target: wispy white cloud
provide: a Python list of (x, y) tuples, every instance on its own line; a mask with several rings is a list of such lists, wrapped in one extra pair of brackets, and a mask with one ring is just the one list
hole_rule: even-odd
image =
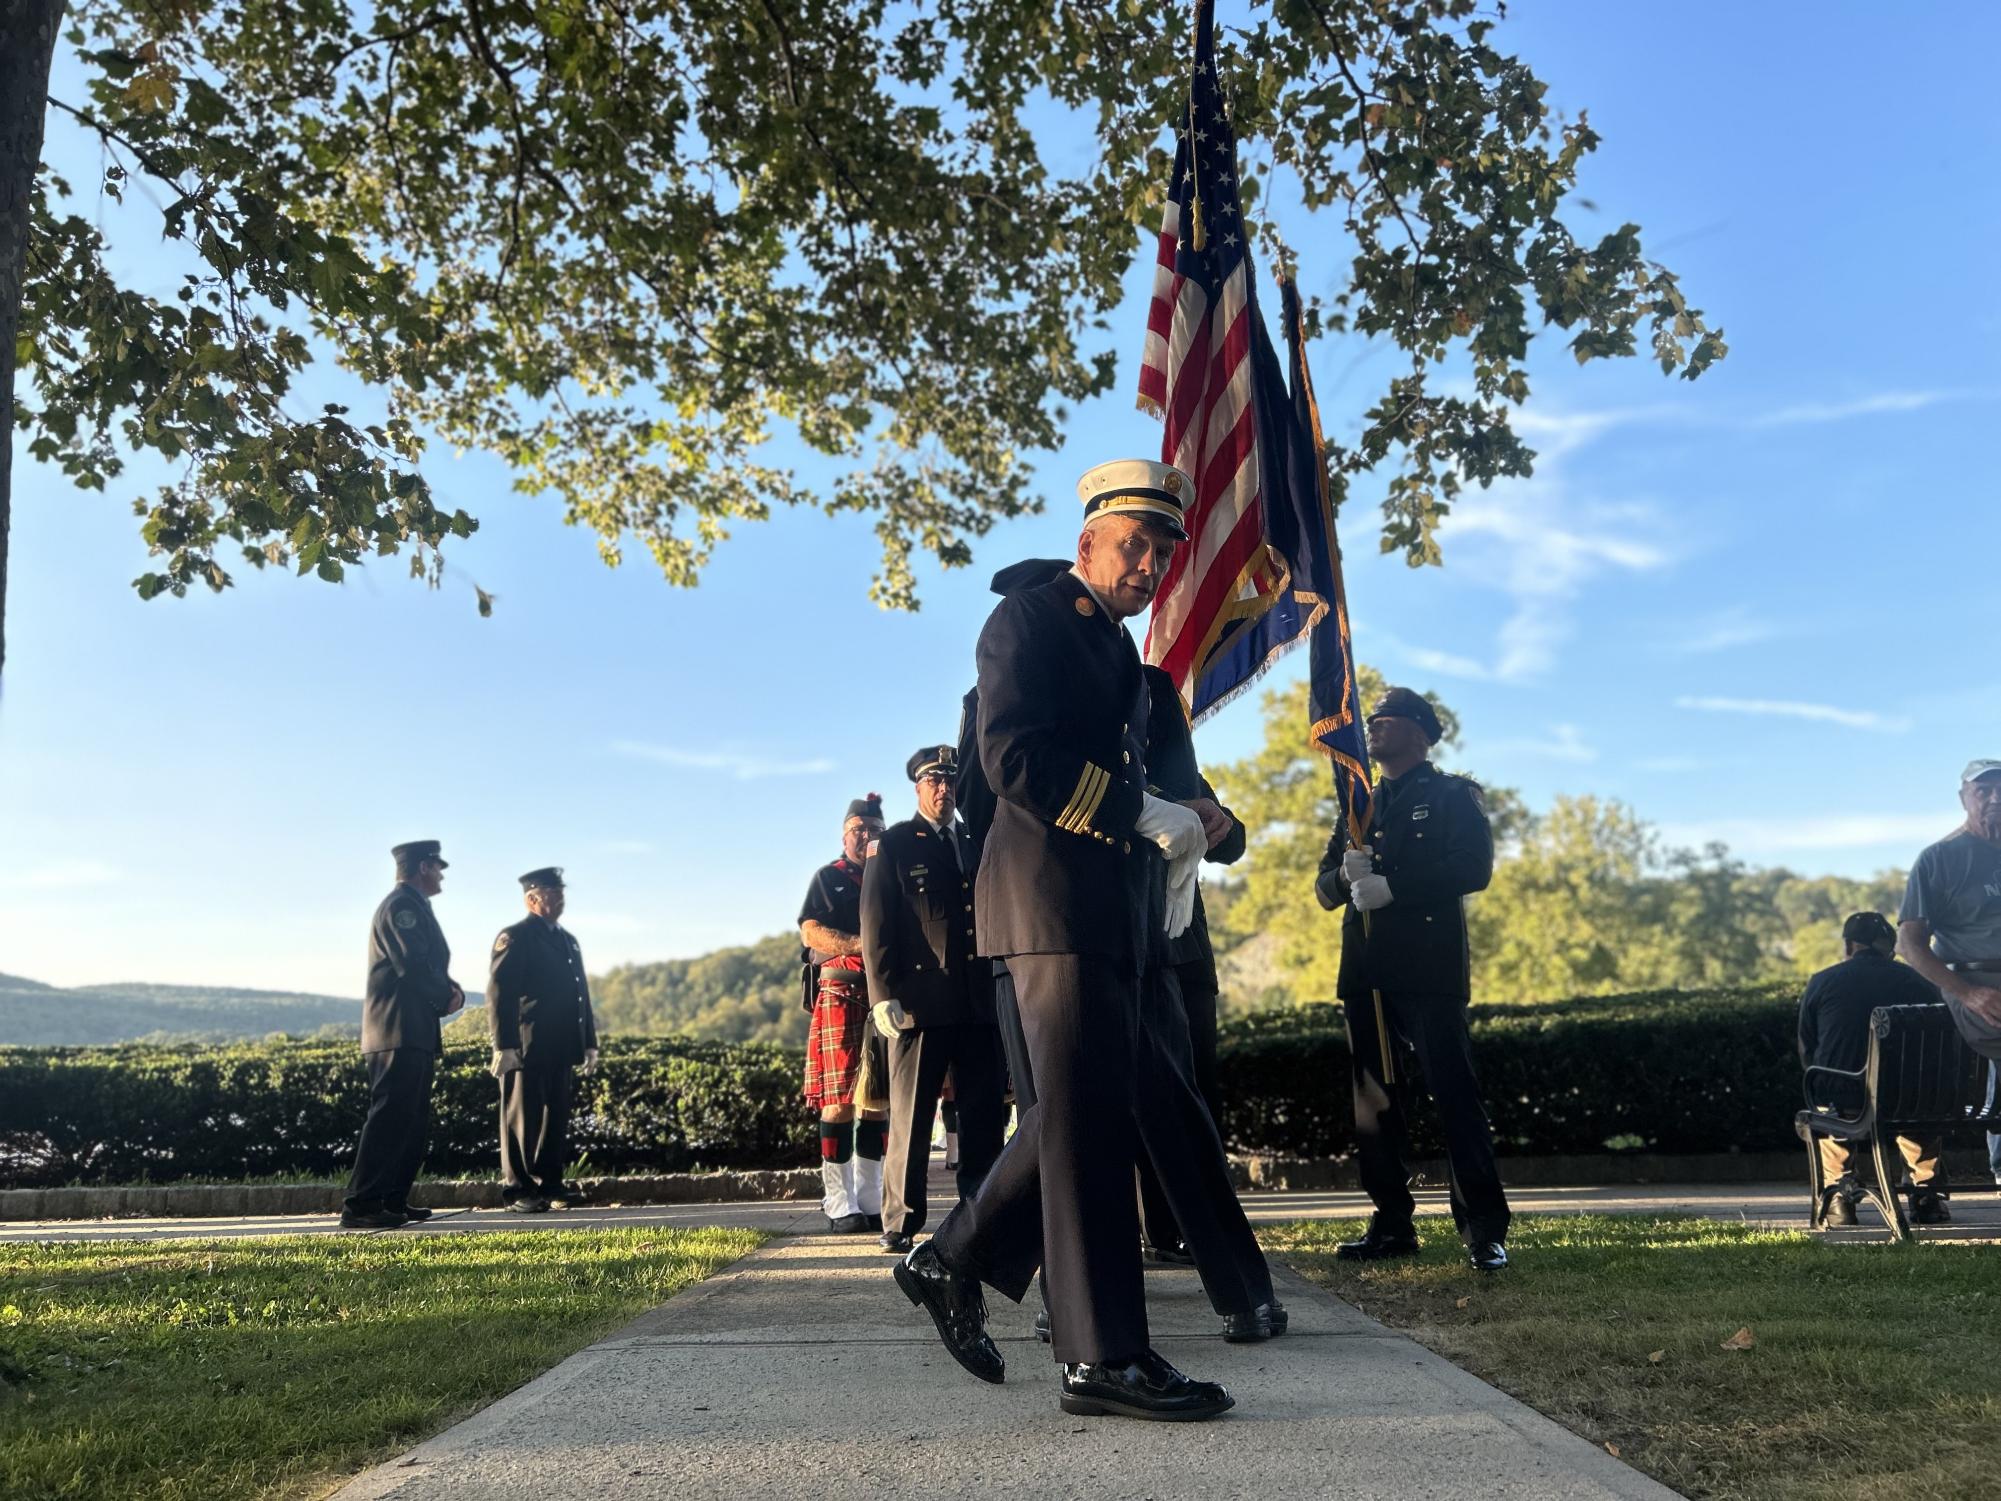
[(1531, 739), (1510, 739), (1493, 742), (1482, 747), (1483, 753), (1509, 754), (1581, 764), (1591, 763), (1598, 759), (1599, 751), (1584, 741), (1577, 725), (1559, 722), (1551, 727), (1551, 733), (1547, 738)]
[(1762, 414), (1754, 414), (1739, 419), (1743, 426), (1754, 428), (1835, 423), (1865, 416), (1916, 411), (1942, 402), (1980, 397), (1981, 392), (1943, 391), (1895, 391), (1878, 393), (1845, 401), (1800, 403)]
[(1808, 702), (1720, 697), (1684, 696), (1675, 700), (1675, 706), (1687, 710), (1769, 717), (1793, 718), (1885, 733), (1904, 733), (1911, 728), (1910, 720), (1867, 710), (1855, 710)]
[(1490, 669), (1473, 658), (1406, 642), (1386, 632), (1372, 631), (1371, 645), (1379, 644), (1393, 652), (1414, 667), (1443, 676), (1472, 680), (1485, 680), (1494, 676)]
[(828, 758), (819, 757), (779, 760), (728, 748), (696, 750), (628, 740), (614, 740), (609, 747), (615, 754), (686, 769), (716, 771), (741, 781), (823, 774), (832, 770), (835, 764)]
[(1682, 656), (1711, 654), (1743, 646), (1758, 644), (1789, 634), (1789, 629), (1754, 616), (1739, 605), (1706, 617), (1682, 623), (1664, 644), (1664, 649), (1672, 654)]
[(1664, 825), (1661, 832), (1670, 843), (1687, 846), (1720, 841), (1743, 853), (1865, 849), (1889, 846), (1907, 849), (1913, 858), (1920, 848), (1949, 834), (1958, 822), (1950, 811), (1915, 813), (1882, 813), (1796, 817), (1738, 818)]
[(1645, 773), (1662, 774), (1686, 773), (1704, 769), (1709, 763), (1699, 758), (1688, 756), (1659, 756), (1642, 758), (1634, 763), (1635, 769)]
[(122, 879), (122, 871), (100, 861), (86, 858), (73, 858), (55, 861), (28, 869), (7, 884), (34, 890), (63, 890), (100, 886), (114, 883)]

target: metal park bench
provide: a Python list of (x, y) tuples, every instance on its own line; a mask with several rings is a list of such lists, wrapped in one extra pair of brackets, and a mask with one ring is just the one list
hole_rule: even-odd
[[(1812, 1065), (1805, 1070), (1806, 1108), (1796, 1115), (1796, 1131), (1807, 1146), (1812, 1194), (1811, 1227), (1822, 1228), (1825, 1182), (1816, 1137), (1829, 1136), (1868, 1146), (1877, 1183), (1862, 1187), (1897, 1241), (1909, 1237), (1909, 1223), (1892, 1174), (1891, 1140), (1899, 1134), (1975, 1126), (2001, 1129), (2001, 1091), (1993, 1087), (1994, 1065), (1967, 1047), (1960, 1037), (1947, 1005), (1882, 1006), (1872, 1011), (1869, 1047), (1864, 1067), (1853, 1072)], [(1861, 1102), (1849, 1111), (1826, 1103), (1827, 1089), (1816, 1090), (1816, 1077), (1860, 1086)]]

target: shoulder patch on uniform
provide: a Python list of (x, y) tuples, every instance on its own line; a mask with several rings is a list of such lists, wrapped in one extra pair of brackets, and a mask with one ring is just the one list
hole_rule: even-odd
[(1079, 615), (1087, 618), (1095, 615), (1096, 607), (1092, 599), (1086, 596), (1079, 596), (1074, 601), (1074, 608)]
[(412, 910), (405, 908), (396, 912), (393, 919), (396, 927), (401, 930), (407, 931), (415, 928), (418, 923), (417, 914)]
[(1462, 782), (1477, 810), (1484, 815), (1487, 811), (1485, 800), (1484, 790), (1479, 783), (1469, 778), (1461, 778)]
[(511, 943), (511, 933), (503, 929), (496, 938), (493, 951), (497, 954), (505, 951)]

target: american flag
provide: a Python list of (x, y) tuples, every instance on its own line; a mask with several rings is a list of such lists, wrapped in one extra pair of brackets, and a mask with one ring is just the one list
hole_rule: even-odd
[(1193, 720), (1199, 720), (1250, 685), (1278, 656), (1304, 638), (1312, 607), (1294, 596), (1288, 559), (1275, 548), (1268, 523), (1269, 501), (1284, 506), (1288, 444), (1297, 440), (1287, 419), (1288, 397), (1258, 307), (1237, 180), (1237, 156), (1214, 61), (1212, 0), (1197, 6), (1195, 63), (1163, 224), (1140, 378), (1139, 404), (1165, 420), (1162, 458), (1194, 478), (1195, 496), (1186, 513), (1190, 544), (1178, 549), (1154, 602), (1145, 655), (1172, 676)]

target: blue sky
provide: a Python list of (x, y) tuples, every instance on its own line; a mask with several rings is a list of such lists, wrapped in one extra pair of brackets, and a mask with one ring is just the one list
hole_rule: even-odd
[[(1615, 795), (1681, 842), (1718, 837), (1755, 862), (1858, 875), (1898, 863), (1957, 822), (1956, 772), (1973, 755), (2001, 755), (1992, 558), (2001, 524), (1990, 437), (2001, 428), (2001, 320), (1990, 287), (2001, 214), (1991, 189), (2001, 126), (1987, 105), (2001, 14), (1982, 4), (1940, 5), (1920, 24), (1860, 6), (1545, 3), (1513, 5), (1496, 41), (1532, 62), (1562, 109), (1586, 108), (1605, 142), (1586, 170), (1581, 231), (1633, 220), (1730, 340), (1730, 359), (1693, 386), (1636, 361), (1577, 368), (1553, 335), (1537, 340), (1524, 427), (1543, 449), (1536, 477), (1469, 496), (1445, 533), (1447, 567), (1415, 572), (1374, 552), (1374, 496), (1364, 483), (1343, 515), (1357, 650), (1396, 679), (1442, 693), (1466, 721), (1464, 764), (1542, 804), (1559, 792)], [(1102, 458), (1158, 452), (1158, 426), (1131, 408), (1147, 271), (1136, 252), (1116, 394), (1076, 412), (1065, 449), (1038, 464), (1046, 513), (997, 528), (968, 571), (924, 574), (922, 614), (883, 614), (866, 599), (877, 551), (866, 520), (797, 515), (739, 530), (694, 592), (668, 589), (642, 555), (610, 572), (551, 500), (515, 496), (496, 462), (435, 454), (433, 484), (483, 520), (433, 593), (392, 562), (340, 585), (251, 576), (223, 596), (139, 603), (128, 586), (145, 561), (126, 499), (76, 493), (17, 449), (9, 658), (0, 735), (0, 969), (61, 984), (137, 980), (359, 991), (367, 916), (389, 881), (387, 846), (406, 838), (441, 837), (453, 866), (439, 913), (473, 985), (491, 933), (519, 910), (515, 874), (551, 862), (570, 870), (573, 925), (594, 965), (695, 953), (787, 927), (852, 795), (877, 788), (907, 812), (906, 754), (953, 732), (992, 569), (1021, 556), (1067, 552), (1076, 531), (1074, 475)], [(1328, 427), (1348, 434), (1395, 358), (1331, 338), (1313, 352)], [(1206, 761), (1244, 754), (1260, 731), (1255, 701), (1244, 701), (1197, 732)], [(1333, 276), (1335, 246), (1281, 198), (1278, 217), (1312, 278)], [(475, 616), (469, 580), (499, 596), (493, 620)]]

